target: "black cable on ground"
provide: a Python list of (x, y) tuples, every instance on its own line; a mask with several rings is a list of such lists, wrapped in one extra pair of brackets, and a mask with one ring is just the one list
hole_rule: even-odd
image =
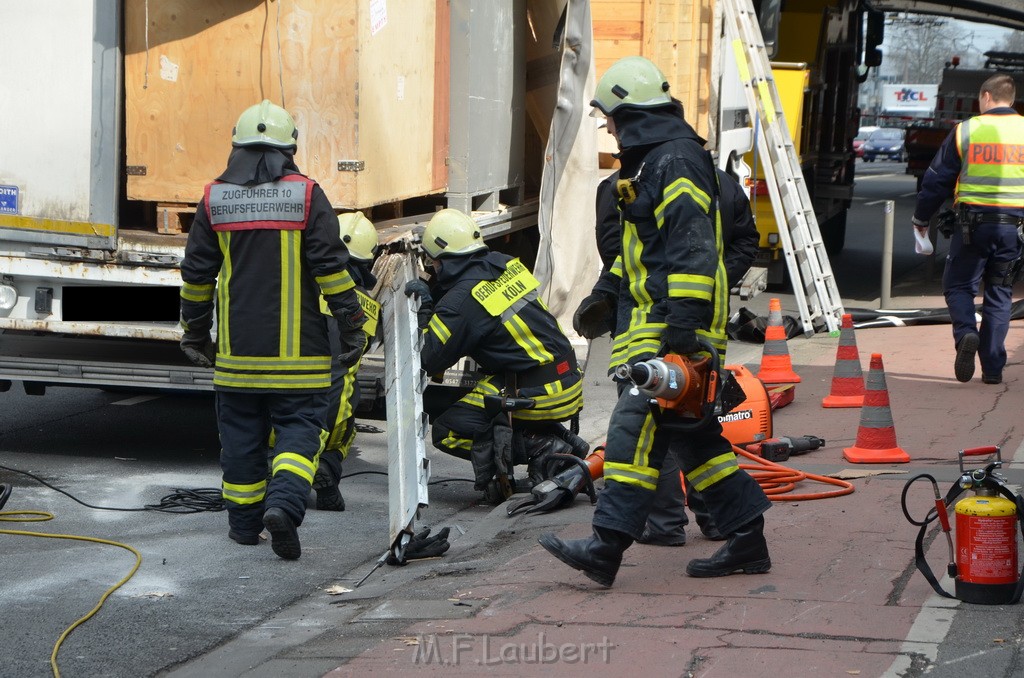
[(79, 499), (66, 491), (51, 484), (29, 472), (0, 465), (1, 469), (26, 476), (54, 491), (64, 495), (79, 504), (90, 509), (128, 512), (153, 511), (169, 513), (188, 514), (202, 512), (215, 512), (225, 510), (220, 488), (174, 489), (172, 493), (163, 497), (158, 504), (149, 504), (142, 507), (113, 507), (92, 505)]

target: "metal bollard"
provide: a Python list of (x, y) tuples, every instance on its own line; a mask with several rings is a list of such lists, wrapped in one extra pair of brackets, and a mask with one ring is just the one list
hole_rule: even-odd
[(890, 308), (891, 300), (891, 287), (894, 217), (894, 201), (890, 200), (884, 202), (884, 216), (881, 271), (880, 309)]

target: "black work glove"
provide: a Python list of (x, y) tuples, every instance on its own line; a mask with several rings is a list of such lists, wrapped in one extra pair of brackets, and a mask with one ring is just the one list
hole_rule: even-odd
[(605, 294), (601, 292), (593, 292), (581, 302), (573, 317), (573, 327), (576, 332), (587, 339), (593, 339), (611, 331), (614, 327), (615, 306), (612, 300)]
[(180, 347), (190, 362), (199, 367), (210, 368), (214, 366), (216, 357), (216, 347), (212, 340), (209, 332), (186, 332), (179, 343)]
[(348, 322), (338, 322), (342, 353), (338, 357), (338, 361), (343, 368), (350, 368), (358, 362), (367, 348), (368, 342), (368, 337), (360, 325), (354, 327)]
[(398, 560), (392, 553), (386, 561), (389, 565), (398, 566), (404, 566), (410, 560), (442, 556), (451, 546), (447, 540), (451, 529), (446, 527), (430, 538), (430, 527), (415, 534), (405, 548), (402, 560)]
[(698, 341), (696, 331), (691, 328), (682, 328), (671, 325), (668, 325), (663, 332), (663, 339), (670, 352), (682, 355), (690, 355), (700, 351), (701, 347)]
[(433, 313), (433, 301), (429, 287), (425, 281), (417, 278), (408, 282), (405, 287), (405, 295), (420, 300), (420, 306), (417, 312), (417, 317), (418, 327), (422, 329), (426, 328)]
[(341, 366), (346, 369), (355, 365), (364, 353), (368, 344), (368, 338), (362, 327), (366, 320), (366, 316), (356, 294), (352, 292), (350, 296), (344, 299), (341, 307), (334, 315), (339, 328), (341, 351), (338, 360)]

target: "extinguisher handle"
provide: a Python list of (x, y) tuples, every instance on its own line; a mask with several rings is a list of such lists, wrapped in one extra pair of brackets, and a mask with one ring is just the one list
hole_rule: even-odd
[(982, 446), (984, 447), (969, 448), (961, 451), (961, 455), (966, 456), (979, 456), (997, 454), (1000, 452), (1000, 447), (996, 446)]

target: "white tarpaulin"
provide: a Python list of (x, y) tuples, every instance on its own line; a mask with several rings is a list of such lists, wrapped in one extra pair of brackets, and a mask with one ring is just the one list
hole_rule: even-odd
[(566, 17), (556, 105), (552, 119), (545, 154), (545, 163), (540, 195), (539, 220), (540, 241), (535, 269), (536, 276), (545, 283), (544, 300), (567, 332), (572, 333), (571, 317), (579, 303), (590, 292), (600, 270), (595, 234), (595, 195), (598, 179), (597, 126), (590, 113), (595, 81), (592, 53), (593, 46), (590, 7), (588, 0), (569, 0)]

